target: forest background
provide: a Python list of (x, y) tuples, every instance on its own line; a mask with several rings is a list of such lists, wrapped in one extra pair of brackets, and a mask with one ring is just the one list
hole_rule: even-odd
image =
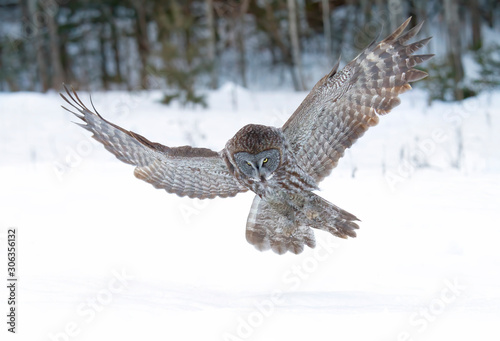
[(161, 89), (164, 94), (163, 103), (169, 103), (175, 100), (182, 104), (206, 104), (204, 90), (217, 88), (229, 82), (251, 89), (282, 89), (309, 90), (319, 78), (329, 70), (340, 56), (342, 65), (351, 60), (376, 37), (382, 37), (398, 26), (408, 17), (412, 17), (411, 26), (425, 20), (422, 36), (435, 36), (424, 53), (436, 53), (436, 57), (423, 68), (433, 76), (418, 85), (429, 90), (429, 99), (461, 100), (500, 84), (500, 47), (492, 37), (499, 32), (500, 2), (493, 0), (407, 0), (262, 0), (258, 1), (176, 0), (0, 0), (0, 91), (39, 91), (60, 90), (63, 82), (88, 90), (130, 90)]

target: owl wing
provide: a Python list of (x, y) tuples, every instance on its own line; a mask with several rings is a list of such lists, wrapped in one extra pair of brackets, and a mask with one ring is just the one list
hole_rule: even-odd
[(265, 199), (261, 199), (257, 194), (253, 201), (247, 221), (246, 232), (246, 237), (247, 241), (261, 251), (272, 249), (276, 253), (283, 254), (289, 251), (296, 254), (301, 253), (304, 249), (304, 245), (314, 248), (316, 244), (314, 234), (311, 228), (307, 226), (294, 224), (284, 216), (279, 214), (269, 205)]
[(62, 98), (77, 110), (76, 112), (65, 108), (87, 124), (77, 124), (93, 133), (93, 138), (102, 143), (106, 149), (115, 155), (119, 160), (136, 166), (134, 173), (136, 177), (152, 184), (155, 188), (164, 189), (169, 193), (201, 199), (218, 197), (230, 197), (247, 190), (229, 172), (224, 160), (219, 153), (205, 148), (193, 148), (189, 146), (176, 147), (172, 148), (153, 142), (138, 134), (124, 129), (102, 118), (99, 114), (88, 109), (79, 98), (74, 90), (72, 92), (65, 86), (69, 99), (61, 94)]
[(415, 36), (420, 30), (422, 23), (403, 34), (411, 18), (409, 18), (389, 36), (377, 44), (373, 43), (337, 73), (338, 62), (331, 72), (321, 79), (282, 128), (290, 143), (302, 168), (318, 182), (325, 178), (337, 164), (339, 159), (344, 155), (345, 149), (350, 147), (370, 127), (378, 123), (378, 115), (387, 114), (391, 109), (400, 104), (399, 94), (411, 89), (409, 82), (420, 80), (428, 75), (424, 72), (413, 68), (434, 55), (413, 55), (414, 52), (426, 45), (430, 37), (408, 45), (403, 44)]

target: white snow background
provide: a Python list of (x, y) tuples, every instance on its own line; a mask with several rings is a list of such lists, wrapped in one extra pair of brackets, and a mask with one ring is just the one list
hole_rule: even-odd
[[(319, 245), (298, 255), (256, 251), (245, 239), (245, 225), (253, 194), (248, 192), (229, 199), (193, 200), (169, 194), (133, 177), (131, 165), (123, 164), (90, 137), (90, 133), (70, 122), (78, 120), (59, 106), (64, 103), (57, 93), (0, 93), (0, 271), (3, 284), (7, 279), (6, 229), (18, 228), (18, 323), (16, 336), (7, 333), (7, 291), (5, 285), (0, 303), (2, 334), (17, 340), (351, 340), (499, 340), (500, 294), (500, 136), (500, 90), (458, 103), (434, 103), (428, 107), (425, 93), (415, 90), (402, 95), (402, 104), (380, 120), (379, 125), (369, 130), (347, 153), (330, 176), (320, 184), (322, 196), (361, 219), (357, 239), (339, 240), (322, 231), (315, 232)], [(307, 93), (248, 91), (230, 84), (208, 94), (209, 109), (185, 109), (160, 105), (161, 92), (92, 92), (94, 106), (106, 119), (170, 147), (187, 144), (221, 150), (226, 142), (243, 124), (256, 123), (281, 126)], [(89, 103), (89, 93), (78, 93), (84, 102)]]

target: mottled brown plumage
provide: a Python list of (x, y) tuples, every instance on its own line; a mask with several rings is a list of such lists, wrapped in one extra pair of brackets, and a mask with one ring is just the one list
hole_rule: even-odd
[(171, 148), (148, 140), (144, 137), (136, 133), (128, 131), (102, 118), (97, 112), (93, 112), (84, 105), (75, 92), (66, 88), (69, 99), (62, 95), (65, 100), (78, 111), (73, 113), (87, 124), (79, 125), (92, 132), (95, 139), (103, 144), (105, 148), (116, 156), (119, 160), (137, 166), (134, 172), (135, 176), (152, 184), (155, 188), (164, 189), (169, 193), (201, 199), (218, 197), (231, 197), (247, 190), (229, 172), (223, 159), (220, 154), (209, 149), (186, 146)]
[(134, 173), (137, 177), (169, 192), (193, 198), (229, 197), (249, 189), (257, 193), (248, 216), (246, 235), (247, 241), (260, 250), (271, 249), (280, 255), (289, 251), (297, 254), (303, 251), (305, 245), (315, 247), (315, 240), (312, 228), (321, 229), (341, 238), (356, 237), (357, 217), (332, 204), (312, 192), (337, 164), (344, 153), (368, 128), (378, 123), (378, 115), (386, 114), (401, 102), (398, 95), (410, 89), (409, 83), (425, 77), (426, 73), (412, 68), (433, 55), (412, 55), (430, 40), (430, 37), (405, 46), (407, 41), (415, 36), (421, 28), (422, 23), (403, 33), (409, 23), (409, 19), (391, 35), (377, 44), (373, 43), (338, 72), (338, 62), (334, 69), (320, 80), (283, 127), (279, 128), (248, 124), (235, 134), (220, 152), (187, 146), (173, 148), (149, 141), (143, 136), (126, 130), (102, 118), (99, 114), (88, 109), (75, 93), (66, 88), (69, 99), (62, 95), (65, 100), (77, 110), (74, 114), (86, 123), (80, 126), (94, 133), (93, 137), (102, 144), (120, 160), (136, 166)]
[(411, 89), (409, 82), (417, 81), (427, 76), (425, 72), (412, 68), (418, 64), (432, 57), (434, 55), (412, 55), (412, 53), (426, 45), (431, 38), (427, 38), (408, 45), (403, 44), (415, 36), (422, 27), (422, 23), (402, 34), (412, 18), (409, 18), (389, 36), (377, 44), (373, 43), (337, 73), (338, 65), (328, 74), (319, 81), (282, 128), (298, 158), (302, 163), (306, 171), (319, 182), (328, 175), (344, 154), (345, 149), (350, 147), (368, 128), (377, 124), (379, 120), (378, 115), (387, 114), (391, 109), (400, 104), (399, 94)]

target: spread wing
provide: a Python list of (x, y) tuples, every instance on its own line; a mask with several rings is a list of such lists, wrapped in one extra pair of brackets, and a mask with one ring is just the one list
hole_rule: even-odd
[(434, 55), (413, 55), (413, 53), (424, 46), (432, 38), (430, 37), (408, 45), (403, 44), (415, 36), (420, 30), (422, 23), (403, 34), (411, 18), (409, 18), (389, 36), (376, 45), (373, 43), (337, 73), (338, 63), (333, 70), (318, 82), (299, 107), (282, 128), (296, 154), (297, 159), (302, 168), (318, 182), (325, 178), (337, 164), (339, 159), (344, 155), (345, 149), (350, 147), (370, 127), (378, 124), (378, 116), (390, 112), (392, 108), (400, 104), (399, 94), (411, 89), (409, 82), (420, 80), (428, 75), (424, 72), (412, 68)]
[(76, 109), (76, 113), (66, 108), (87, 124), (78, 124), (93, 133), (93, 138), (102, 143), (106, 149), (115, 155), (119, 160), (136, 166), (134, 173), (136, 177), (152, 184), (155, 188), (164, 189), (169, 193), (201, 199), (218, 197), (230, 197), (247, 190), (229, 173), (225, 162), (219, 153), (205, 148), (194, 148), (187, 146), (171, 148), (158, 143), (152, 142), (138, 134), (124, 129), (102, 118), (99, 114), (88, 109), (79, 98), (74, 90), (72, 92), (65, 86), (69, 99), (61, 94), (62, 98)]

